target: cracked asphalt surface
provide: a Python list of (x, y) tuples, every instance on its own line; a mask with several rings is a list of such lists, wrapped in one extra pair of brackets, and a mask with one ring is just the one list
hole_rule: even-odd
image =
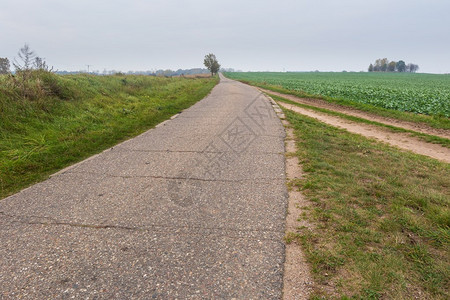
[(285, 186), (284, 129), (267, 98), (255, 89), (221, 76), (221, 81), (207, 97), (169, 121), (136, 137), (56, 174), (47, 180), (0, 201), (0, 298), (51, 299), (81, 298), (86, 299), (118, 298), (123, 299), (215, 299), (222, 298), (257, 299), (281, 299), (283, 277), (284, 245), (283, 241), (287, 200), (287, 191)]

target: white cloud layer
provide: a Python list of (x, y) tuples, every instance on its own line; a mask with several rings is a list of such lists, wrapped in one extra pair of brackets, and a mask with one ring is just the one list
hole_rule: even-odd
[(403, 59), (420, 65), (420, 72), (439, 73), (450, 72), (450, 1), (446, 0), (270, 0), (231, 0), (225, 1), (198, 0), (0, 0), (0, 57), (14, 58), (19, 48), (26, 42), (51, 65), (60, 70), (84, 70), (87, 64), (93, 65), (93, 69), (144, 70), (159, 68), (181, 68), (202, 67), (203, 55), (214, 52), (223, 66), (246, 70), (335, 70), (366, 70), (368, 64), (379, 58), (386, 57), (392, 60)]

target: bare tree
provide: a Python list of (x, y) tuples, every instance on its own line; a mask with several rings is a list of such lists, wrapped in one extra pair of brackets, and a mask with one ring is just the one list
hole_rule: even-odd
[(206, 55), (204, 59), (204, 64), (208, 69), (211, 72), (212, 76), (217, 73), (220, 69), (220, 65), (217, 60), (215, 55), (211, 53), (207, 55)]
[(419, 67), (417, 64), (410, 63), (406, 66), (406, 70), (409, 72), (414, 73), (418, 71)]
[(35, 53), (30, 48), (28, 44), (26, 44), (19, 50), (18, 54), (20, 61), (16, 59), (14, 59), (14, 63), (13, 64), (17, 72), (18, 71), (27, 71), (32, 69), (33, 63), (36, 57)]
[(49, 68), (49, 67), (45, 61), (44, 58), (39, 57), (35, 57), (34, 63), (33, 64), (34, 68), (38, 70), (50, 71), (54, 68), (50, 69)]
[(378, 72), (382, 71), (382, 66), (383, 62), (382, 59), (377, 59), (375, 62), (375, 64), (373, 70), (373, 71)]
[(8, 74), (10, 71), (10, 62), (9, 62), (8, 58), (1, 58), (0, 56), (0, 74)]
[(40, 70), (49, 71), (48, 67), (46, 63), (43, 58), (36, 56), (35, 52), (31, 50), (31, 49), (27, 43), (18, 51), (18, 58), (15, 58), (13, 64), (15, 68), (16, 73), (12, 76), (12, 80), (15, 86), (20, 90), (23, 97), (26, 98), (31, 98), (35, 96), (35, 88), (32, 87), (31, 83), (32, 79), (35, 75), (40, 76), (40, 75), (33, 72), (33, 70)]

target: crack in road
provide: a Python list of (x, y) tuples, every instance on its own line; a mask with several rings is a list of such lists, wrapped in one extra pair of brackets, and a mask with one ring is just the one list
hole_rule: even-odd
[[(232, 153), (232, 151), (206, 151), (186, 150), (183, 151), (179, 150), (152, 150), (134, 149), (124, 148), (126, 147), (121, 147), (119, 148), (114, 148), (114, 152), (116, 150), (126, 152), (133, 152), (154, 153), (195, 153), (202, 154), (206, 153), (217, 154)], [(278, 155), (284, 155), (284, 153), (279, 152), (263, 151), (259, 151), (255, 153), (263, 155), (267, 154)]]
[[(253, 233), (271, 235), (284, 235), (284, 229), (277, 230), (269, 229), (248, 229), (234, 228), (214, 227), (192, 226), (175, 226), (152, 224), (141, 226), (130, 226), (106, 224), (89, 224), (64, 221), (59, 221), (54, 218), (43, 216), (20, 216), (8, 214), (0, 211), (0, 215), (12, 219), (14, 219), (9, 222), (30, 225), (55, 226), (66, 226), (79, 228), (100, 230), (103, 229), (112, 229), (134, 231), (159, 233), (163, 233), (167, 231), (160, 232), (154, 229), (169, 229), (174, 230), (173, 232), (180, 235), (182, 234), (187, 235), (210, 235), (219, 234), (225, 237), (239, 239), (264, 240), (277, 241), (281, 241), (279, 237), (273, 238), (266, 238), (261, 236), (253, 237), (244, 234)], [(243, 236), (234, 236), (227, 234), (227, 232), (243, 233)], [(43, 219), (48, 220), (48, 222), (27, 220), (28, 219), (35, 219)], [(185, 230), (188, 232), (181, 232), (176, 230)], [(208, 233), (204, 231), (215, 231)]]
[(187, 180), (207, 182), (229, 182), (233, 183), (248, 182), (259, 182), (263, 183), (277, 181), (284, 181), (284, 179), (275, 177), (273, 178), (265, 178), (239, 179), (208, 179), (189, 177), (177, 177), (163, 176), (141, 175), (116, 175), (104, 173), (88, 172), (78, 172), (69, 170), (59, 175), (66, 174), (85, 174), (97, 176), (104, 176), (112, 178), (126, 178), (124, 179), (141, 178), (161, 179), (170, 180)]

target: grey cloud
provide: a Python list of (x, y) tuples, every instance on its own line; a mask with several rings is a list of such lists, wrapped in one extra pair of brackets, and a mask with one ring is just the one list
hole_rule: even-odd
[(49, 0), (32, 1), (22, 0), (3, 0), (0, 12), (0, 33), (1, 41), (0, 56), (14, 57), (18, 49), (26, 42), (50, 63), (59, 69), (80, 70), (90, 63), (97, 69), (138, 70), (156, 68), (180, 68), (201, 67), (204, 53), (215, 52), (223, 66), (249, 70), (336, 70), (365, 70), (368, 64), (379, 57), (387, 57), (394, 60), (403, 59), (420, 64), (422, 72), (450, 72), (450, 57), (448, 53), (450, 46), (450, 19), (446, 16), (450, 10), (450, 2), (445, 0), (340, 0), (304, 1), (272, 0), (251, 1), (161, 0), (126, 0), (105, 1), (69, 0), (65, 1)]

